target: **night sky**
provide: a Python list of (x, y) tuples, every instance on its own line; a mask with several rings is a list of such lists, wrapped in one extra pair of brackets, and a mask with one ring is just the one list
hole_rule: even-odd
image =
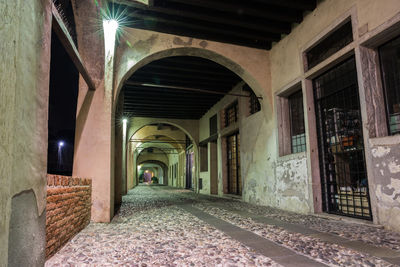
[[(48, 148), (48, 173), (55, 174), (72, 175), (74, 137), (77, 99), (79, 80), (79, 74), (70, 58), (55, 33), (52, 33), (51, 58), (50, 81), (49, 106), (49, 116), (48, 127), (49, 131)], [(58, 141), (64, 141), (64, 146), (61, 150), (61, 160), (59, 160), (58, 149)]]

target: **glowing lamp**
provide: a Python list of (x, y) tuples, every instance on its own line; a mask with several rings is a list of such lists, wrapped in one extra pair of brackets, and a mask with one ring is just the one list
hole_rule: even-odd
[(112, 37), (114, 37), (117, 30), (119, 26), (119, 25), (118, 21), (114, 19), (109, 19), (111, 20), (104, 20), (103, 22), (104, 32)]
[(114, 54), (115, 40), (117, 30), (119, 26), (118, 22), (114, 19), (109, 19), (111, 20), (103, 20), (103, 27), (104, 33), (105, 47), (106, 55), (111, 56), (111, 58)]

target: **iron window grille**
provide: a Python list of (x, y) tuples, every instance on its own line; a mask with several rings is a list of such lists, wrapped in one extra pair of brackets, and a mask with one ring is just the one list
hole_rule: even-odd
[(353, 57), (340, 64), (313, 80), (317, 126), (320, 171), (321, 173), (322, 199), (324, 211), (331, 213), (371, 220), (372, 216), (370, 204), (367, 171), (365, 161), (362, 126), (355, 59)]
[(251, 91), (250, 94), (250, 99), (249, 97), (250, 105), (250, 114), (253, 114), (261, 110), (261, 105), (257, 97), (253, 91)]
[(389, 135), (393, 135), (400, 134), (400, 36), (394, 39), (383, 45), (379, 48), (379, 52), (381, 64), (381, 68), (384, 88), (386, 107)]
[(225, 127), (226, 127), (238, 121), (238, 103), (237, 101), (225, 109)]
[(349, 44), (353, 41), (353, 36), (351, 20), (350, 20), (331, 33), (324, 39), (319, 43), (308, 51), (306, 53), (307, 64), (306, 71), (312, 68), (320, 63)]
[(306, 144), (305, 127), (304, 120), (303, 97), (302, 92), (303, 91), (299, 90), (288, 97), (289, 107), (290, 124), (291, 144), (291, 153), (297, 153), (301, 152), (306, 151)]

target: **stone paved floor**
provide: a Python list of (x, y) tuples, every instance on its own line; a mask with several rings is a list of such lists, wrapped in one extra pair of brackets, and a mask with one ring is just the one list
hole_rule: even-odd
[[(218, 219), (273, 242), (275, 246), (294, 251), (298, 257), (306, 257), (313, 260), (317, 265), (340, 266), (396, 266), (378, 257), (370, 255), (361, 251), (322, 241), (317, 238), (304, 234), (291, 232), (274, 225), (262, 224), (230, 210), (233, 208), (288, 222), (301, 224), (312, 229), (325, 232), (351, 240), (356, 240), (382, 247), (394, 253), (400, 253), (400, 235), (373, 226), (356, 224), (285, 212), (274, 209), (252, 205), (236, 201), (197, 195), (189, 191), (160, 186), (151, 186), (143, 185), (131, 190), (123, 199), (123, 203), (118, 213), (110, 224), (92, 223), (75, 237), (55, 255), (46, 262), (46, 266), (281, 266), (282, 261), (268, 252), (262, 253), (255, 247), (247, 246), (230, 236), (228, 230), (218, 230), (200, 218), (181, 207), (188, 205), (197, 210), (205, 212), (213, 218)], [(294, 259), (294, 262), (282, 265), (291, 266), (301, 266)]]

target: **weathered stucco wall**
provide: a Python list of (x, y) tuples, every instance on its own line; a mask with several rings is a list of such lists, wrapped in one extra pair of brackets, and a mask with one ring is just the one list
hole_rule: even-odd
[[(265, 98), (262, 102), (262, 110), (252, 115), (249, 115), (248, 104), (249, 98), (239, 98), (232, 96), (225, 96), (206, 113), (200, 120), (200, 141), (209, 137), (209, 118), (218, 113), (218, 130), (219, 134), (218, 143), (218, 194), (223, 196), (223, 181), (226, 170), (223, 158), (226, 152), (224, 146), (224, 141), (223, 136), (227, 134), (221, 127), (221, 120), (220, 111), (237, 99), (239, 103), (239, 116), (238, 129), (240, 134), (241, 148), (241, 172), (243, 184), (243, 192), (242, 197), (244, 201), (262, 205), (266, 205), (303, 213), (308, 213), (312, 212), (312, 201), (309, 178), (307, 171), (306, 153), (295, 154), (284, 157), (278, 157), (276, 146), (276, 139), (274, 126), (275, 120), (265, 121)], [(203, 189), (200, 193), (210, 194), (210, 172), (200, 172), (200, 177), (203, 178)], [(241, 90), (243, 83), (239, 83), (232, 91), (232, 93), (247, 94)]]
[(279, 158), (276, 162), (276, 177), (275, 192), (280, 196), (275, 200), (277, 201), (276, 206), (282, 209), (297, 212), (301, 211), (306, 212), (312, 212), (311, 192), (309, 192), (309, 180), (307, 168), (307, 160), (306, 153), (300, 153), (294, 154)]
[(107, 72), (108, 77), (105, 77), (105, 53), (103, 35), (96, 32), (96, 20), (101, 21), (100, 15), (94, 1), (84, 1), (72, 0), (74, 11), (79, 53), (96, 87), (96, 91), (90, 91), (82, 77), (80, 77), (78, 98), (77, 105), (74, 157), (73, 176), (80, 177), (87, 177), (92, 179), (92, 220), (98, 222), (109, 222), (113, 216), (114, 210), (114, 130), (112, 89), (108, 85), (112, 79), (112, 71)]
[(370, 190), (375, 190), (371, 193), (377, 198), (377, 211), (376, 215), (380, 224), (384, 225), (391, 230), (400, 231), (400, 150), (400, 139), (397, 135), (397, 138), (376, 139), (371, 141), (372, 153), (373, 174), (375, 178), (376, 183), (374, 188), (370, 188)]
[[(336, 63), (340, 62), (340, 52), (329, 58), (319, 65), (305, 73), (302, 53), (326, 34), (336, 25), (345, 18), (351, 16), (353, 28), (354, 42), (347, 47), (349, 54), (355, 54), (357, 64), (361, 109), (363, 120), (366, 159), (373, 217), (375, 223), (379, 223), (389, 228), (398, 230), (399, 215), (398, 210), (399, 203), (396, 197), (398, 186), (396, 173), (390, 173), (389, 163), (393, 164), (393, 158), (399, 157), (398, 150), (400, 143), (395, 137), (369, 139), (369, 129), (365, 96), (368, 85), (363, 84), (370, 79), (361, 75), (371, 75), (361, 71), (365, 66), (359, 67), (363, 64), (359, 50), (368, 38), (374, 38), (376, 34), (387, 26), (389, 21), (398, 20), (400, 12), (400, 2), (396, 0), (326, 0), (320, 1), (316, 9), (305, 17), (304, 21), (300, 24), (295, 26), (291, 33), (273, 46), (270, 52), (271, 62), (272, 92), (277, 93), (297, 82), (302, 82), (304, 92), (311, 92), (304, 95), (306, 99), (304, 103), (307, 103), (305, 113), (306, 129), (313, 129), (314, 111), (307, 107), (313, 107), (312, 92), (312, 87), (309, 83), (309, 79), (320, 73)], [(316, 140), (307, 143), (308, 173), (309, 177), (313, 176), (313, 185), (316, 181), (317, 175), (311, 167), (311, 158), (315, 158)], [(387, 155), (377, 156), (380, 152), (387, 151)], [(313, 189), (314, 193), (319, 191), (315, 189), (317, 185)], [(306, 132), (310, 136), (314, 132)]]
[[(46, 201), (47, 133), (48, 99), (49, 70), (50, 62), (50, 38), (51, 16), (50, 1), (42, 0), (22, 1), (0, 1), (0, 34), (1, 38), (0, 47), (0, 152), (0, 266), (23, 263), (32, 266), (41, 266), (44, 262), (44, 248), (45, 244), (44, 227), (44, 221), (39, 220), (43, 217)], [(31, 219), (25, 222), (25, 226), (14, 230), (12, 236), (9, 236), (10, 222), (12, 210), (12, 199), (14, 195), (15, 203), (13, 212), (23, 208), (17, 205), (23, 205), (37, 208), (30, 211), (37, 214), (25, 214)], [(36, 234), (37, 249), (27, 246), (21, 246), (19, 250), (12, 246), (23, 245), (23, 240), (16, 239)], [(25, 192), (33, 192), (32, 197), (24, 198)], [(18, 201), (19, 197), (32, 203)], [(12, 239), (12, 244), (8, 241)]]

